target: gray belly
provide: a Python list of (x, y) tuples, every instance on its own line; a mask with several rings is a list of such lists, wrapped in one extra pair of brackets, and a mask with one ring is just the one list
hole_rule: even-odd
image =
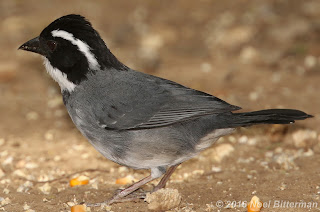
[(68, 110), (71, 117), (74, 123), (80, 131), (100, 153), (110, 160), (122, 165), (138, 169), (149, 169), (161, 166), (170, 166), (181, 163), (193, 157), (203, 150), (210, 146), (220, 137), (231, 133), (234, 129), (213, 129), (210, 126), (210, 118), (204, 118), (159, 128), (155, 128), (143, 130), (118, 131), (105, 129), (99, 126), (98, 122), (90, 117), (84, 117), (84, 113), (79, 109), (74, 110)]

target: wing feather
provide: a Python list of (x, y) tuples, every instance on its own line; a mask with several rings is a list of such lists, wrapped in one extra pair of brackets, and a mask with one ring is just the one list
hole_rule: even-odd
[[(95, 105), (94, 110), (100, 125), (104, 128), (118, 130), (139, 129), (161, 127), (177, 123), (211, 114), (228, 112), (240, 109), (240, 107), (235, 106), (209, 94), (189, 88), (183, 86), (177, 83), (160, 78), (148, 75), (138, 72), (117, 72), (117, 74), (111, 77), (112, 81), (105, 82), (102, 89), (107, 89), (103, 96), (99, 97), (102, 103)], [(105, 86), (108, 82), (108, 88)]]

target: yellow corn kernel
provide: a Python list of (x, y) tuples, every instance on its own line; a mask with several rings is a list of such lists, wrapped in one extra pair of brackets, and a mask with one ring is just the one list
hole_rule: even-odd
[(84, 205), (75, 205), (71, 207), (71, 212), (86, 212), (86, 209)]
[(260, 212), (261, 208), (262, 208), (263, 204), (257, 196), (253, 196), (250, 202), (248, 203), (247, 208), (248, 212)]
[(74, 178), (69, 181), (71, 182), (69, 182), (71, 187), (77, 186), (80, 185), (85, 185), (89, 183), (89, 178), (85, 176), (81, 176)]
[(129, 175), (123, 178), (120, 178), (116, 180), (116, 184), (126, 185), (127, 184), (133, 183), (135, 180), (133, 176), (131, 175)]

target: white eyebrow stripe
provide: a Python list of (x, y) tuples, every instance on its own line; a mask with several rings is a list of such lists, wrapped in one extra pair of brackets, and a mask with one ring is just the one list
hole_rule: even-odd
[(78, 48), (84, 55), (87, 59), (88, 60), (89, 68), (93, 70), (99, 70), (100, 68), (100, 66), (97, 60), (94, 55), (90, 50), (91, 49), (88, 45), (88, 44), (79, 39), (75, 38), (73, 34), (63, 30), (53, 30), (51, 33), (53, 37), (59, 37), (66, 40), (70, 41), (73, 45), (77, 46)]

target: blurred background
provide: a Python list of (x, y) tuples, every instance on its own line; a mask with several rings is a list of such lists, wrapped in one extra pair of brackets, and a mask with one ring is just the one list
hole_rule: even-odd
[[(300, 109), (316, 117), (288, 126), (273, 125), (241, 129), (234, 134), (225, 138), (196, 158), (182, 164), (167, 187), (178, 189), (183, 199), (177, 210), (200, 211), (217, 211), (215, 204), (216, 200), (229, 201), (249, 201), (254, 193), (264, 201), (277, 199), (313, 201), (320, 203), (319, 165), (320, 139), (320, 97), (320, 0), (263, 0), (259, 1), (239, 0), (197, 0), (158, 1), (136, 0), (130, 1), (102, 0), (96, 1), (0, 0), (0, 118), (0, 207), (7, 211), (33, 210), (38, 211), (69, 211), (71, 205), (84, 201), (102, 201), (112, 196), (114, 190), (122, 186), (115, 183), (116, 178), (130, 176), (135, 180), (147, 175), (149, 171), (136, 171), (118, 166), (99, 155), (73, 126), (63, 105), (59, 88), (46, 72), (38, 55), (16, 50), (20, 45), (37, 36), (47, 25), (60, 16), (72, 13), (80, 14), (89, 19), (118, 59), (131, 68), (175, 81), (184, 85), (209, 93), (241, 107), (245, 111), (272, 108), (289, 108)], [(82, 187), (71, 188), (67, 185), (73, 173), (90, 168), (98, 170), (79, 173), (90, 178), (90, 184)], [(112, 210), (146, 211), (148, 207), (145, 202), (113, 205)], [(56, 179), (45, 184), (37, 182)], [(265, 207), (264, 211), (272, 210)]]

